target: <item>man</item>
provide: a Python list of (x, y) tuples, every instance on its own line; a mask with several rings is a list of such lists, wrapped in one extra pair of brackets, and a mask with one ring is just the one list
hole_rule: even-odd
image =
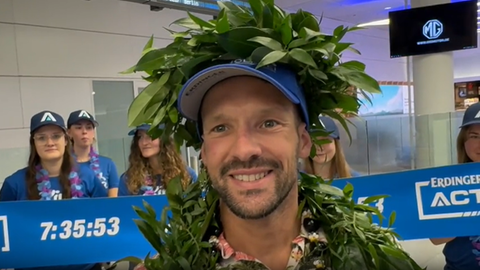
[[(179, 111), (187, 118), (196, 121), (203, 140), (203, 145), (201, 151), (202, 159), (212, 181), (212, 185), (219, 193), (221, 199), (220, 214), (223, 230), (220, 236), (211, 240), (216, 243), (223, 257), (222, 265), (232, 264), (239, 260), (256, 260), (272, 270), (283, 270), (296, 267), (302, 257), (305, 247), (305, 238), (314, 237), (321, 241), (327, 241), (318, 225), (306, 231), (298, 217), (298, 158), (308, 158), (312, 144), (307, 128), (309, 122), (304, 94), (296, 79), (296, 74), (285, 67), (274, 66), (255, 69), (255, 65), (250, 63), (218, 65), (201, 72), (189, 80), (185, 85), (179, 96)], [(322, 269), (323, 261), (317, 260), (317, 269)]]

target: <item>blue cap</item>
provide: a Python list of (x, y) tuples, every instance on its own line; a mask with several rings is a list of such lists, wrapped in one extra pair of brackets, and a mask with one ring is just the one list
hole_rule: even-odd
[(472, 125), (476, 124), (480, 124), (480, 103), (475, 103), (467, 108), (465, 112), (463, 117), (462, 124), (460, 127), (461, 128)]
[[(329, 137), (333, 138), (334, 139), (340, 139), (339, 129), (335, 123), (332, 118), (323, 116), (319, 116), (319, 121), (321, 125), (323, 125), (324, 130), (328, 133), (329, 133)], [(318, 131), (321, 129), (312, 129), (311, 132)]]
[(69, 128), (73, 125), (83, 120), (91, 122), (94, 126), (98, 126), (98, 122), (95, 119), (93, 115), (88, 112), (84, 110), (78, 110), (71, 113), (70, 113), (69, 117), (67, 121), (67, 127)]
[(178, 109), (181, 114), (188, 119), (198, 122), (199, 113), (203, 99), (206, 94), (213, 86), (226, 79), (239, 76), (250, 76), (265, 80), (273, 85), (281, 92), (294, 104), (298, 105), (301, 109), (302, 117), (308, 128), (309, 121), (306, 102), (304, 93), (297, 79), (295, 72), (282, 65), (272, 65), (256, 69), (256, 64), (242, 60), (238, 60), (233, 63), (216, 65), (201, 71), (189, 79), (184, 85), (179, 95), (178, 102)]
[[(139, 130), (148, 131), (151, 127), (151, 125), (149, 124), (143, 124), (139, 126), (138, 126), (130, 131), (129, 131), (128, 135), (131, 136), (135, 136), (135, 135)], [(162, 124), (160, 125), (159, 125), (158, 129), (164, 129), (166, 125)]]
[(63, 117), (56, 113), (51, 111), (42, 111), (32, 116), (30, 123), (30, 134), (32, 134), (38, 129), (41, 127), (48, 125), (54, 125), (66, 130), (65, 125), (65, 123)]

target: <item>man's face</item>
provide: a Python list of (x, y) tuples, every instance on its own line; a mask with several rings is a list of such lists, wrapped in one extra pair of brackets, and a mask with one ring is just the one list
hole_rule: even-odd
[(204, 99), (201, 113), (203, 122), (203, 134), (202, 159), (207, 169), (213, 185), (219, 193), (222, 200), (235, 215), (245, 219), (258, 219), (269, 215), (279, 207), (297, 183), (297, 164), (298, 158), (305, 158), (310, 154), (311, 141), (304, 124), (297, 120), (295, 112), (295, 106), (277, 89), (272, 85), (257, 78), (251, 77), (237, 77), (223, 81), (212, 88)]

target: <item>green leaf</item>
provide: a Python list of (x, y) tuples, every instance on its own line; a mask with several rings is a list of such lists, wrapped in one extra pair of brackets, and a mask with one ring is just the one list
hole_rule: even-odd
[(348, 184), (344, 187), (343, 191), (343, 195), (344, 193), (345, 197), (350, 198), (352, 197), (354, 188), (352, 187), (354, 186), (350, 183), (346, 183)]
[(159, 69), (165, 64), (166, 60), (166, 55), (170, 54), (175, 53), (175, 50), (171, 48), (165, 48), (161, 49), (157, 49), (150, 51), (144, 55), (142, 57), (138, 62), (136, 65), (135, 70), (136, 72), (141, 71), (150, 71), (154, 70)]
[(228, 20), (228, 18), (226, 14), (224, 9), (222, 9), (219, 14), (218, 17), (215, 29), (216, 29), (217, 33), (222, 34), (229, 31), (230, 30), (230, 26)]
[(397, 212), (393, 211), (390, 216), (389, 219), (388, 227), (392, 227), (395, 221), (396, 217), (396, 213)]
[(227, 52), (235, 56), (240, 59), (244, 59), (250, 56), (252, 53), (258, 46), (256, 43), (248, 41), (251, 38), (260, 36), (269, 37), (267, 33), (255, 27), (250, 27), (241, 27), (235, 28), (225, 33), (218, 35), (218, 44)]
[(282, 41), (284, 45), (288, 45), (291, 41), (293, 37), (293, 33), (291, 15), (289, 15), (285, 17), (280, 28), (281, 35), (282, 37)]
[(363, 72), (348, 69), (341, 66), (337, 66), (332, 69), (331, 73), (341, 79), (356, 87), (368, 92), (373, 93), (381, 93), (380, 87), (378, 81), (377, 81), (368, 75)]
[(254, 63), (258, 63), (267, 55), (272, 52), (272, 50), (266, 47), (260, 47), (256, 49), (251, 53), (250, 60)]
[(184, 258), (183, 257), (179, 257), (178, 259), (177, 257), (178, 262), (182, 268), (182, 270), (191, 270), (192, 268), (190, 267), (190, 263)]
[(300, 47), (305, 45), (309, 43), (307, 40), (300, 38), (301, 39), (296, 39), (292, 41), (288, 44), (288, 48), (290, 49)]
[(323, 36), (323, 34), (317, 31), (314, 31), (306, 27), (302, 27), (299, 33), (299, 37), (308, 41), (309, 40), (316, 37), (321, 36)]
[(318, 80), (323, 81), (324, 81), (328, 80), (328, 76), (322, 71), (317, 69), (308, 69), (309, 74), (311, 75)]
[(376, 196), (371, 196), (365, 199), (363, 203), (366, 204), (371, 204), (371, 203), (379, 201), (380, 199), (384, 199), (390, 196), (388, 195), (374, 195)]
[(168, 115), (172, 123), (175, 124), (178, 122), (178, 112), (176, 108), (174, 106), (172, 109), (171, 107), (168, 113)]
[(267, 37), (263, 37), (259, 36), (261, 37), (254, 37), (249, 39), (248, 41), (255, 42), (260, 44), (270, 49), (275, 51), (279, 51), (283, 50), (283, 47), (281, 43), (271, 38)]
[(319, 184), (318, 188), (318, 192), (319, 191), (326, 194), (339, 197), (344, 197), (343, 190), (342, 190), (336, 187), (330, 185), (324, 184)]
[[(155, 81), (146, 87), (134, 100), (130, 106), (128, 112), (128, 126), (137, 126), (143, 124), (147, 120), (144, 116), (143, 112), (146, 106), (151, 99), (156, 95), (160, 93), (163, 86), (168, 80), (170, 73), (165, 73), (159, 80)], [(165, 96), (166, 94), (165, 92), (160, 95)]]
[(272, 64), (279, 61), (288, 54), (286, 53), (288, 52), (278, 51), (273, 51), (268, 54), (258, 63), (257, 68), (258, 68)]
[(131, 256), (129, 256), (124, 258), (123, 258), (115, 262), (117, 264), (121, 262), (131, 262), (135, 264), (139, 264), (143, 262), (141, 259)]
[(211, 23), (204, 20), (196, 16), (189, 12), (187, 12), (188, 15), (191, 20), (195, 23), (201, 27), (209, 29), (214, 29), (215, 27), (215, 25), (211, 24)]
[(371, 255), (372, 256), (376, 266), (378, 267), (376, 269), (380, 270), (384, 270), (380, 268), (380, 261), (377, 253), (375, 248), (372, 243), (368, 243), (368, 250)]
[(201, 30), (201, 26), (195, 22), (190, 18), (181, 18), (171, 23), (170, 25), (175, 25), (190, 29), (195, 30)]
[(254, 17), (257, 23), (257, 26), (261, 27), (263, 24), (263, 14), (264, 4), (262, 1), (254, 0), (248, 0), (250, 7), (253, 12)]
[(339, 65), (353, 70), (361, 71), (361, 72), (365, 71), (366, 65), (358, 61), (347, 61), (349, 62), (344, 62)]
[(154, 36), (152, 35), (149, 39), (147, 43), (145, 45), (143, 49), (143, 52), (149, 51), (152, 47), (153, 46)]
[(292, 25), (294, 30), (298, 33), (300, 32), (303, 27), (307, 28), (314, 31), (318, 32), (320, 31), (318, 22), (316, 18), (311, 13), (303, 11), (304, 10), (300, 10), (292, 16)]
[(288, 55), (297, 61), (306, 65), (316, 68), (318, 68), (317, 65), (310, 54), (308, 54), (305, 50), (297, 48), (295, 48), (290, 51), (289, 51)]

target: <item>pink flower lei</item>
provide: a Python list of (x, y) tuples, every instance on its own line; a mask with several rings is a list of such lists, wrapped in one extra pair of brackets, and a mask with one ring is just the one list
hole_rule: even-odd
[[(47, 171), (43, 169), (41, 165), (36, 165), (36, 178), (38, 190), (41, 196), (40, 200), (52, 200), (53, 196), (51, 188), (51, 184), (49, 175)], [(71, 195), (72, 199), (77, 199), (83, 197), (82, 186), (82, 182), (78, 175), (77, 171), (72, 170), (69, 175), (69, 179), (71, 186)]]

